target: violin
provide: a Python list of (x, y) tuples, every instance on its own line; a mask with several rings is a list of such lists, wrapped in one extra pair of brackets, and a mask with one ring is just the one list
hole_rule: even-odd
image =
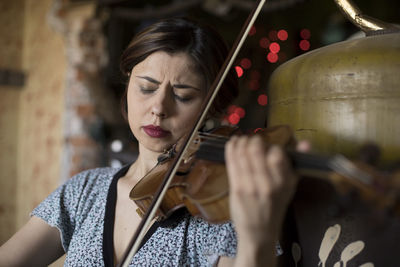
[[(228, 127), (221, 127), (209, 133), (200, 133), (183, 157), (183, 161), (180, 165), (171, 183), (163, 200), (156, 213), (156, 219), (160, 221), (166, 219), (175, 211), (183, 207), (187, 209), (191, 215), (200, 217), (212, 223), (222, 223), (230, 220), (229, 207), (229, 184), (224, 159), (224, 145), (231, 136), (239, 133), (238, 128)], [(388, 173), (380, 172), (370, 165), (362, 162), (353, 162), (340, 155), (329, 157), (298, 152), (294, 150), (296, 143), (291, 130), (288, 126), (281, 125), (259, 131), (255, 134), (260, 135), (266, 146), (277, 145), (285, 148), (294, 168), (300, 177), (320, 178), (329, 181), (340, 194), (349, 194), (356, 191), (361, 199), (374, 206), (400, 214), (400, 205), (396, 202), (399, 197), (400, 172), (395, 172), (393, 176)], [(145, 176), (140, 180), (130, 193), (130, 197), (138, 207), (137, 213), (142, 216), (147, 211), (155, 193), (166, 172), (171, 166), (175, 154), (175, 146), (159, 156), (157, 165)]]

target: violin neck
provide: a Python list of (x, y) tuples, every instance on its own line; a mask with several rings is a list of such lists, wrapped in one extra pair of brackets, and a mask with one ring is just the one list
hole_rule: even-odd
[[(340, 154), (328, 157), (326, 156), (299, 152), (291, 150), (286, 150), (287, 154), (292, 163), (293, 168), (297, 171), (300, 176), (304, 176), (318, 178), (325, 178), (333, 172), (340, 174), (348, 178), (355, 179), (365, 184), (370, 185), (373, 179), (369, 174), (359, 169), (349, 160)], [(209, 140), (202, 143), (196, 153), (196, 158), (220, 163), (224, 164), (225, 162), (224, 152), (225, 144), (219, 141), (211, 141)]]
[(304, 170), (310, 170), (325, 171), (330, 172), (328, 171), (333, 171), (332, 166), (332, 161), (335, 160), (331, 157), (329, 157), (304, 153), (289, 150), (287, 153), (292, 162), (292, 164), (295, 169)]
[[(332, 164), (333, 158), (322, 156), (318, 156), (289, 150), (287, 153), (289, 157), (292, 162), (293, 167), (297, 170), (301, 172), (315, 171), (322, 172), (328, 172), (332, 171)], [(196, 158), (221, 163), (225, 163), (224, 150), (224, 146), (212, 144), (213, 143), (203, 142), (196, 153)]]

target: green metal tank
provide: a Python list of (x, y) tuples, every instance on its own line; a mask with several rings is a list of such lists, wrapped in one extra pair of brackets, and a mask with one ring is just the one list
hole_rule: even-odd
[(382, 162), (399, 159), (400, 153), (400, 32), (397, 26), (379, 21), (363, 15), (350, 1), (335, 0), (339, 6), (350, 19), (354, 23), (367, 34), (367, 37), (341, 42), (314, 50), (293, 59), (278, 67), (271, 76), (268, 90), (269, 96), (268, 126), (283, 124), (291, 125), (297, 139), (306, 139), (310, 140), (316, 152), (329, 155), (336, 153), (341, 153), (352, 158), (360, 147), (367, 142), (373, 142), (381, 148), (382, 153), (381, 158)]

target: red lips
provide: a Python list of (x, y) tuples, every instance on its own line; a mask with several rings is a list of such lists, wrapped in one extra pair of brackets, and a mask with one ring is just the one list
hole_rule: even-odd
[(170, 134), (170, 132), (165, 130), (162, 128), (158, 126), (150, 125), (146, 125), (148, 126), (143, 126), (143, 129), (145, 133), (151, 137), (156, 138), (161, 138), (165, 137)]

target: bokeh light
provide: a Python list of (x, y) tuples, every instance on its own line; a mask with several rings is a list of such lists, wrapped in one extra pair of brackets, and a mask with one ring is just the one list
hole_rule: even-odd
[(228, 105), (227, 112), (229, 114), (230, 114), (234, 113), (237, 107), (236, 105), (230, 105), (229, 107)]
[(280, 45), (278, 43), (274, 42), (272, 42), (269, 46), (270, 51), (273, 53), (277, 54), (280, 50)]
[(282, 29), (278, 31), (277, 36), (279, 40), (284, 41), (288, 39), (288, 34), (286, 30)]
[(263, 94), (259, 95), (257, 100), (259, 105), (263, 106), (267, 105), (268, 101), (268, 99), (267, 95)]
[(117, 159), (111, 159), (110, 162), (110, 166), (114, 168), (120, 168), (124, 165)]
[(266, 37), (262, 37), (259, 42), (260, 47), (267, 49), (269, 46), (270, 42), (268, 38)]
[(241, 118), (243, 118), (245, 115), (245, 110), (241, 107), (237, 107), (234, 112), (235, 113)]
[(240, 78), (243, 74), (243, 69), (239, 66), (235, 66), (235, 69), (238, 77)]
[(270, 52), (269, 52), (267, 56), (267, 60), (271, 63), (273, 63), (277, 62), (279, 58), (277, 54)]
[(113, 140), (110, 145), (111, 151), (115, 152), (116, 153), (117, 153), (121, 152), (123, 148), (123, 144), (121, 140), (115, 139), (117, 140)]
[(256, 27), (253, 25), (250, 30), (248, 35), (251, 36), (255, 34), (256, 34)]
[(234, 113), (233, 113), (229, 115), (228, 120), (230, 124), (234, 125), (238, 124), (240, 120), (240, 116), (238, 114)]
[(310, 42), (307, 40), (301, 40), (299, 44), (300, 49), (304, 51), (306, 51), (310, 49)]
[(244, 69), (248, 69), (250, 68), (252, 64), (250, 59), (246, 58), (243, 58), (240, 62), (241, 67)]
[(253, 91), (258, 90), (260, 88), (260, 84), (258, 80), (253, 79), (249, 81), (248, 84), (249, 89)]
[(311, 36), (310, 30), (308, 29), (303, 29), (300, 31), (300, 35), (302, 39), (306, 39), (306, 40), (310, 38)]

